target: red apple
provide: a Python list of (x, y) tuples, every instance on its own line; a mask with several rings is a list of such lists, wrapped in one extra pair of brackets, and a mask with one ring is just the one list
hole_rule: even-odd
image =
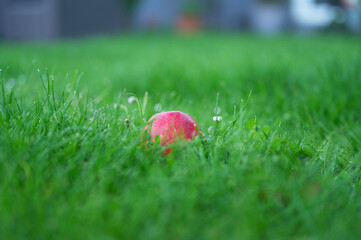
[[(150, 135), (151, 141), (155, 142), (156, 136), (159, 136), (160, 144), (164, 146), (171, 144), (177, 141), (192, 140), (194, 137), (199, 135), (196, 126), (200, 132), (200, 129), (198, 125), (191, 116), (182, 112), (178, 111), (169, 111), (156, 114), (149, 119), (148, 124), (145, 128)], [(170, 147), (163, 152), (167, 156), (171, 151)]]

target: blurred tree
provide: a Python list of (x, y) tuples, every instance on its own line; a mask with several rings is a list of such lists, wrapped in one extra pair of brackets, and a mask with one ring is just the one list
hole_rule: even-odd
[(335, 13), (335, 18), (333, 23), (331, 24), (330, 29), (335, 30), (340, 30), (344, 31), (347, 30), (356, 33), (361, 33), (361, 0), (316, 0), (316, 3), (325, 3), (335, 7), (334, 9)]
[(343, 1), (339, 0), (315, 0), (316, 3), (325, 3), (336, 6), (340, 6), (342, 5), (341, 2)]
[(199, 15), (201, 11), (202, 5), (200, 1), (186, 1), (183, 5), (182, 12), (183, 14), (188, 15), (197, 16)]
[(180, 32), (187, 33), (194, 32), (198, 31), (201, 27), (202, 23), (200, 17), (203, 6), (200, 0), (194, 0), (192, 1), (185, 1), (182, 6), (181, 13), (176, 23), (176, 27)]
[(361, 0), (315, 0), (317, 4), (318, 3), (326, 3), (335, 6), (339, 6), (347, 9), (352, 8), (356, 8), (360, 3), (361, 5)]
[(122, 9), (122, 26), (124, 29), (128, 29), (132, 27), (133, 16), (134, 14), (134, 10), (138, 4), (139, 2), (139, 0), (118, 0), (120, 4), (120, 8)]
[(128, 11), (132, 11), (139, 1), (140, 0), (120, 0), (124, 2), (125, 6)]
[(289, 0), (258, 0), (257, 2), (263, 3), (267, 3), (274, 4), (274, 3), (279, 4), (285, 4), (289, 3)]

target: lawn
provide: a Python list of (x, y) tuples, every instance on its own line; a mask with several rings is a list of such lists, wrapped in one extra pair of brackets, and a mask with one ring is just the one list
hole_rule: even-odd
[[(361, 219), (361, 46), (359, 38), (352, 36), (283, 36), (263, 38), (251, 35), (229, 35), (207, 34), (191, 36), (161, 35), (135, 35), (107, 37), (52, 43), (0, 43), (0, 66), (1, 70), (0, 97), (0, 239), (291, 239), (359, 239), (361, 235), (360, 223)], [(169, 156), (162, 155), (163, 148), (157, 144), (148, 148), (141, 144), (141, 134), (147, 120), (156, 112), (178, 110), (188, 113), (197, 121), (204, 136), (186, 145), (174, 145)], [(222, 118), (219, 122), (212, 121), (217, 111)]]

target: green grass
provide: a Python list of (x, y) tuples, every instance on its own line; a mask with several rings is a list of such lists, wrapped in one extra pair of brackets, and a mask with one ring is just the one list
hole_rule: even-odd
[[(190, 37), (179, 36), (135, 35), (46, 44), (20, 44), (0, 43), (1, 92), (0, 103), (0, 239), (268, 239), (359, 239), (361, 215), (361, 127), (360, 123), (361, 91), (361, 47), (359, 38), (348, 36), (284, 36), (272, 38), (238, 35), (213, 35), (209, 34)], [(140, 143), (140, 135), (146, 121), (158, 111), (179, 110), (190, 114), (198, 123), (205, 136), (189, 144), (184, 151), (183, 146), (174, 146), (171, 154), (165, 157), (159, 144), (147, 149)], [(219, 92), (218, 105), (221, 109), (222, 121), (218, 124), (212, 121)], [(141, 104), (127, 102), (134, 93)]]

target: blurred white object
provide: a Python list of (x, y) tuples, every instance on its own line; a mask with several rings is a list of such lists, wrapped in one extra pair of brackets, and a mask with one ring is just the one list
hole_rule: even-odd
[(291, 0), (291, 14), (295, 23), (300, 27), (308, 28), (312, 28), (323, 27), (329, 25), (333, 21), (334, 17), (334, 12), (332, 8), (326, 4), (317, 4), (312, 0)]
[(214, 116), (213, 118), (213, 122), (214, 121), (220, 122), (222, 119), (222, 117), (220, 116)]

